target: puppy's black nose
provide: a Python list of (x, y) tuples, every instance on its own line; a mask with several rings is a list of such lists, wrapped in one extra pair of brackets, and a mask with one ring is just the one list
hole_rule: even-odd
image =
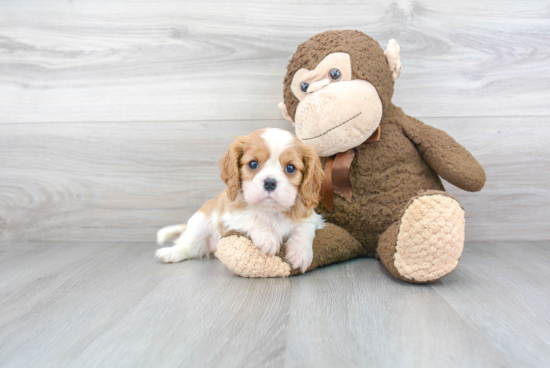
[(276, 180), (271, 178), (268, 178), (264, 180), (264, 184), (263, 186), (266, 191), (271, 192), (275, 190), (277, 185), (277, 181)]

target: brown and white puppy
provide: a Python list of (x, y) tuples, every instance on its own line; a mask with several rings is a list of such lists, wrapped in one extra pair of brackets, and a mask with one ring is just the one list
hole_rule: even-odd
[(312, 245), (316, 230), (323, 226), (322, 217), (313, 211), (319, 200), (319, 193), (323, 177), (322, 167), (314, 149), (304, 144), (295, 136), (284, 130), (271, 128), (256, 131), (247, 136), (238, 137), (231, 145), (221, 161), (221, 177), (228, 187), (216, 197), (205, 203), (203, 207), (190, 218), (187, 225), (176, 225), (163, 228), (157, 234), (158, 243), (161, 244), (168, 239), (178, 236), (173, 246), (157, 250), (156, 257), (165, 262), (177, 262), (192, 258), (204, 257), (216, 251), (217, 244), (223, 234), (230, 230), (234, 230), (248, 234), (256, 247), (265, 254), (274, 255), (279, 251), (283, 238), (287, 238), (285, 258), (293, 268), (299, 268), (303, 273), (311, 265), (313, 254)]

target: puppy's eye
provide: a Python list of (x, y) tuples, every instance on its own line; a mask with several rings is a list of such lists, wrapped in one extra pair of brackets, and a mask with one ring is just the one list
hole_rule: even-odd
[(258, 167), (258, 162), (256, 161), (251, 161), (250, 163), (249, 161), (248, 167), (252, 170), (256, 170)]
[(330, 70), (329, 75), (331, 80), (334, 81), (338, 81), (341, 77), (341, 73), (338, 69), (334, 68), (335, 69)]
[(307, 93), (307, 90), (309, 86), (309, 84), (304, 82), (303, 84), (302, 82), (300, 87), (301, 89), (304, 93)]
[(296, 171), (296, 169), (292, 164), (288, 164), (290, 165), (287, 165), (286, 170), (287, 173), (292, 174)]

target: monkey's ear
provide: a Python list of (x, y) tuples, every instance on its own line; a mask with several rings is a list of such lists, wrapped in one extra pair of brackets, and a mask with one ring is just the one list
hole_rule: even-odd
[(394, 81), (398, 78), (401, 72), (400, 49), (399, 45), (397, 43), (394, 39), (389, 40), (389, 41), (385, 51), (384, 50), (384, 55), (385, 55), (389, 66), (392, 73), (392, 77)]
[(283, 117), (287, 120), (292, 123), (293, 127), (295, 124), (294, 122), (288, 113), (286, 106), (284, 102), (280, 102), (278, 105), (278, 106), (282, 113)]

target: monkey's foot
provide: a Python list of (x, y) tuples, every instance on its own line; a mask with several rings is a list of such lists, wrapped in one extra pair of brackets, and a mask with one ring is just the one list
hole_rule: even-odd
[(242, 277), (264, 278), (271, 277), (285, 277), (291, 275), (291, 267), (277, 255), (272, 256), (263, 254), (257, 249), (249, 238), (243, 235), (236, 233), (226, 234), (218, 243), (215, 255), (225, 266), (236, 274)]
[(456, 268), (464, 246), (464, 232), (465, 228), (464, 211), (456, 199), (445, 192), (437, 191), (426, 191), (418, 195), (409, 202), (399, 221), (391, 225), (379, 239), (378, 248), (378, 253), (383, 263), (393, 276), (408, 282), (422, 283), (435, 281), (448, 274)]

